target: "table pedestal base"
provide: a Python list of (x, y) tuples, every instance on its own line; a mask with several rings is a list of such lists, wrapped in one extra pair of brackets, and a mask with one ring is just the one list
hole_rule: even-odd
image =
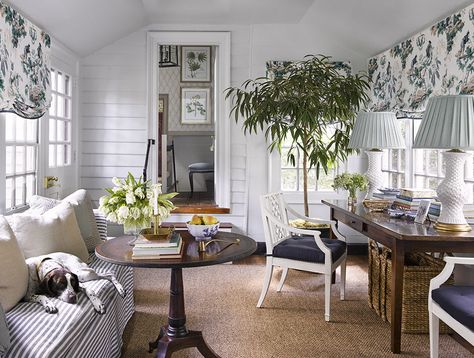
[(185, 325), (186, 321), (184, 301), (184, 295), (182, 275), (182, 268), (171, 268), (170, 299), (168, 325), (162, 326), (160, 332), (156, 341), (149, 343), (149, 353), (153, 352), (154, 349), (158, 349), (156, 356), (158, 358), (170, 358), (172, 353), (183, 349), (196, 347), (201, 354), (207, 358), (220, 358), (207, 344), (204, 339), (201, 331), (188, 331)]

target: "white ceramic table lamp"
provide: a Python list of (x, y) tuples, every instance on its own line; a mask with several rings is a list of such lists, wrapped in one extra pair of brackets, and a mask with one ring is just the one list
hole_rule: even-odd
[(383, 186), (383, 182), (381, 160), (383, 153), (382, 149), (393, 149), (405, 147), (405, 141), (401, 132), (400, 125), (394, 113), (392, 112), (365, 112), (363, 111), (358, 114), (349, 143), (349, 148), (358, 149), (367, 149), (366, 153), (368, 157), (368, 168), (366, 173), (369, 183), (367, 199), (371, 199), (375, 191)]
[(466, 188), (464, 180), (464, 165), (466, 160), (470, 155), (462, 150), (474, 150), (474, 95), (447, 95), (430, 98), (414, 143), (415, 148), (451, 149), (443, 153), (446, 164), (445, 178), (437, 188), (437, 194), (442, 206), (440, 216), (435, 226), (437, 230), (452, 231), (470, 231), (471, 227), (467, 223), (463, 213), (463, 207), (466, 200)]

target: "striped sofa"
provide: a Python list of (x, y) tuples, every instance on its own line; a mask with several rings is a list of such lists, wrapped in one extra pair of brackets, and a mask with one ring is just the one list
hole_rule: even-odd
[(133, 289), (133, 271), (131, 267), (120, 266), (104, 262), (96, 258), (95, 254), (91, 254), (90, 265), (98, 272), (113, 272), (126, 290), (126, 295), (123, 299), (110, 282), (105, 280), (95, 281), (85, 283), (94, 290), (105, 304), (106, 308), (106, 313), (102, 315), (96, 313), (91, 303), (84, 294), (80, 294), (77, 304), (68, 304), (57, 300), (58, 314), (47, 314), (39, 304), (20, 302), (6, 314), (11, 337), (12, 344), (5, 357), (12, 358), (57, 358), (61, 357), (88, 358), (120, 357), (123, 330), (134, 312)]

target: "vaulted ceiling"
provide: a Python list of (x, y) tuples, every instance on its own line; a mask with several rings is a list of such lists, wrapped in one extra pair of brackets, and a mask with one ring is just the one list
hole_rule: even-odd
[(79, 0), (10, 0), (11, 4), (40, 26), (44, 28), (65, 45), (81, 56), (85, 56), (140, 28), (152, 24), (219, 24), (224, 25), (301, 24), (318, 33), (324, 32), (335, 41), (345, 44), (365, 56), (369, 57), (387, 48), (457, 10), (473, 3), (472, 0), (308, 0)]

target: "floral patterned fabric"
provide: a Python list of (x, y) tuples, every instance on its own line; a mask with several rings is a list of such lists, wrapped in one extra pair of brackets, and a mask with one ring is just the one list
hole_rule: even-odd
[(368, 73), (371, 80), (371, 89), (372, 111), (382, 111), (386, 110), (395, 111), (399, 117), (421, 117), (430, 96), (450, 94), (474, 94), (474, 4), (442, 20), (425, 30), (398, 44), (392, 48), (368, 60)]
[(50, 51), (51, 41), (49, 35), (30, 22), (14, 9), (6, 4), (0, 1), (0, 111), (13, 112), (20, 116), (31, 119), (41, 117), (48, 109), (51, 101), (50, 90)]

